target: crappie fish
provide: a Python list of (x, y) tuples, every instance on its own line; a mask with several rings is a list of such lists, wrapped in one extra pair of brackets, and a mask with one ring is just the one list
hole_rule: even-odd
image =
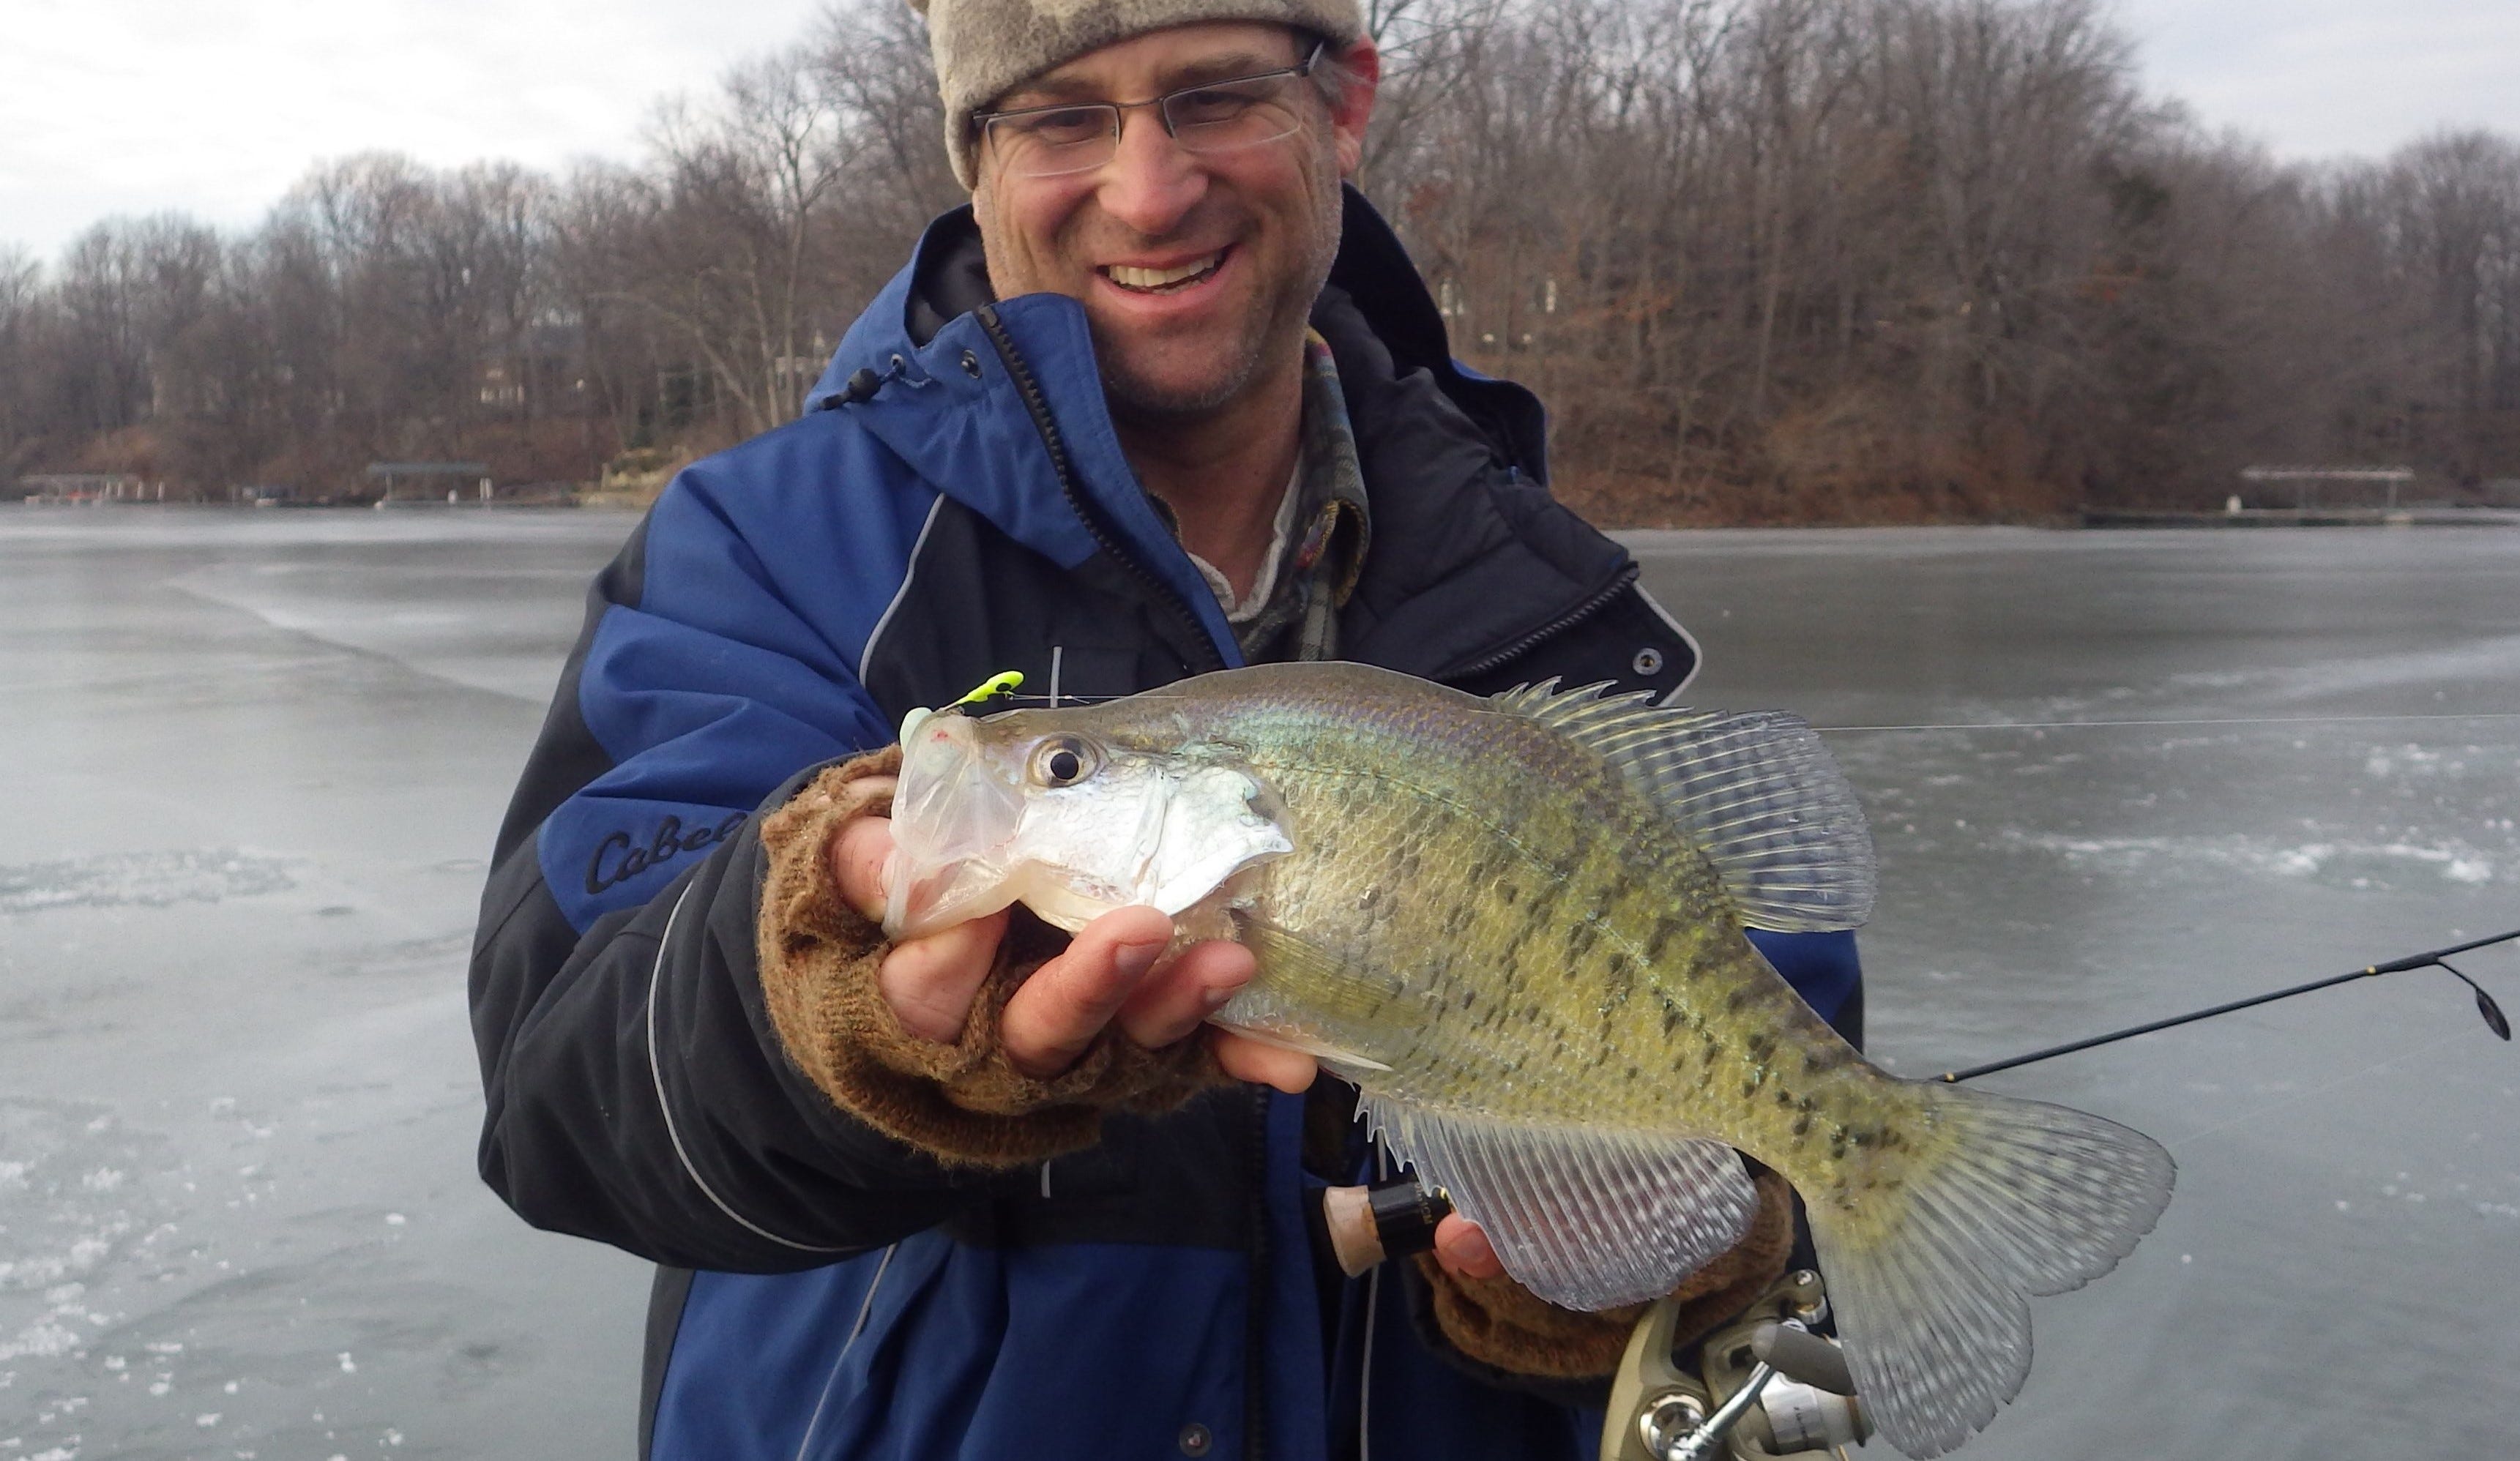
[(2083, 1112), (1878, 1072), (1818, 1018), (1765, 962), (1742, 932), (1851, 929), (1868, 916), (1874, 888), (1870, 842), (1855, 795), (1807, 726), (1788, 716), (1684, 711), (1544, 686), (1484, 699), (1363, 665), (1291, 663), (1217, 673), (1098, 706), (915, 718), (905, 726), (887, 928), (910, 938), (1020, 901), (1070, 930), (1108, 908), (1143, 903), (1251, 948), (1259, 970), (1215, 1023), (1311, 1052), (1362, 1090), (1362, 1108), (1394, 1151), (1485, 1229), (1509, 1273), (1545, 1300), (1588, 1310), (1657, 1297), (1742, 1236), (1756, 1202), (1736, 1149), (1779, 1172), (1802, 1195), (1851, 1370), (1883, 1438), (1918, 1458), (1958, 1446), (2020, 1390), (2032, 1355), (2026, 1296), (2065, 1292), (2108, 1270), (2149, 1230), (2171, 1194), (2173, 1163), (2150, 1138)]

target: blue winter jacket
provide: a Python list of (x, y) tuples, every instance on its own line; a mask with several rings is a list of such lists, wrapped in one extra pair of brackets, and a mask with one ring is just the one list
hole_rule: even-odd
[[(1061, 296), (990, 300), (968, 209), (945, 217), (844, 338), (801, 419), (682, 471), (590, 592), (586, 624), (499, 836), (471, 978), (488, 1111), (479, 1156), (484, 1178), (532, 1223), (612, 1243), (662, 1264), (652, 1314), (642, 1449), (656, 1460), (1038, 1458), (1590, 1457), (1599, 1423), (1449, 1352), (1405, 1263), (1354, 1282), (1319, 1282), (1302, 1214), (1328, 1175), (1301, 1169), (1301, 1100), (1246, 1087), (1215, 1092), (1165, 1118), (1113, 1117), (1097, 1147), (1012, 1173), (952, 1170), (845, 1117), (786, 1059), (763, 1007), (752, 948), (762, 851), (752, 825), (825, 764), (891, 741), (900, 718), (1012, 667), (1081, 695), (1124, 693), (1239, 661), (1219, 608), (1134, 477), (1113, 435), (1081, 310)], [(1672, 693), (1694, 670), (1696, 647), (1638, 588), (1633, 560), (1548, 497), (1540, 409), (1521, 388), (1456, 368), (1428, 294), (1382, 221), (1351, 192), (1341, 256), (1313, 322), (1333, 347), (1371, 493), (1373, 548), (1340, 624), (1343, 653), (1484, 693), (1551, 676)], [(1818, 1010), (1852, 1031), (1861, 995), (1851, 938), (1760, 935), (1761, 948)]]

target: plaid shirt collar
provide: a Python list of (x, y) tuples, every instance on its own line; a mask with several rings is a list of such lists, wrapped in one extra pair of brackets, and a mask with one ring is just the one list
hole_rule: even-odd
[[(1243, 654), (1248, 661), (1330, 659), (1337, 655), (1337, 610), (1345, 604), (1361, 574), (1370, 539), (1368, 497), (1350, 420), (1330, 346), (1317, 332), (1306, 332), (1298, 468), (1289, 490), (1294, 511), (1280, 513), (1282, 535), (1271, 550), (1275, 572), (1262, 606), (1234, 626)], [(1229, 614), (1238, 606), (1227, 601)]]

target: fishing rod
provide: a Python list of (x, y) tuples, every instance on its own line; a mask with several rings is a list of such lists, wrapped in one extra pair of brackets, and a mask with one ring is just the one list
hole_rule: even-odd
[(2269, 1003), (2362, 979), (2426, 968), (2442, 968), (2467, 985), (2474, 994), (2478, 1009), (2490, 1030), (2506, 1042), (2512, 1040), (2511, 1025), (2497, 1002), (2476, 981), (2448, 962), (2449, 956), (2520, 940), (2520, 929), (2373, 964), (2354, 971), (1982, 1065), (1943, 1073), (1930, 1079), (1953, 1084), (2140, 1036)]

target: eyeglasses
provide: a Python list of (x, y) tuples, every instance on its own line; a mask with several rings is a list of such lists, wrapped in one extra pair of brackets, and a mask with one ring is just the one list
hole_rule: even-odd
[(1286, 68), (1190, 86), (1148, 101), (1128, 103), (1067, 103), (974, 114), (972, 120), (1008, 174), (1025, 178), (1049, 178), (1086, 172), (1105, 164), (1116, 155), (1126, 111), (1155, 108), (1166, 131), (1185, 151), (1203, 155), (1227, 153), (1282, 140), (1302, 128), (1304, 117), (1299, 89), (1322, 58), (1327, 45), (1318, 43), (1303, 62)]

